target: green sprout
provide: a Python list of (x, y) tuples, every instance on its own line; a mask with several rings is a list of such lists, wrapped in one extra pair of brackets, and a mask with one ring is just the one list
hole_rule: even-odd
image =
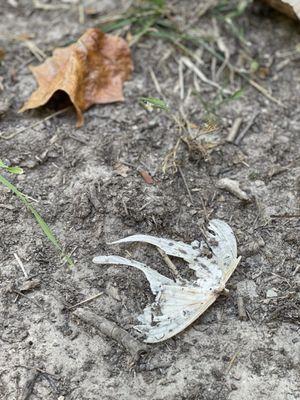
[(139, 104), (145, 109), (150, 112), (154, 110), (152, 109), (160, 109), (165, 111), (169, 111), (169, 108), (167, 104), (162, 100), (157, 98), (149, 97), (139, 97), (138, 100)]
[[(58, 240), (53, 233), (50, 228), (39, 213), (37, 211), (28, 200), (26, 195), (21, 192), (8, 180), (4, 176), (0, 174), (0, 182), (6, 187), (11, 190), (33, 215), (43, 232), (54, 247), (58, 250), (70, 267), (74, 265), (73, 260), (69, 256), (65, 254), (61, 245)], [(14, 167), (7, 166), (4, 162), (0, 160), (0, 167), (10, 173), (15, 174), (23, 174), (23, 169), (17, 166), (12, 166)]]

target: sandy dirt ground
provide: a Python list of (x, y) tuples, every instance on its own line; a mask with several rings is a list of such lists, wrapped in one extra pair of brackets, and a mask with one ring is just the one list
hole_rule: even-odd
[[(244, 46), (223, 22), (218, 20), (219, 35), (230, 51), (231, 62), (241, 68), (249, 65), (249, 54), (262, 68), (252, 77), (284, 105), (279, 105), (268, 99), (237, 75), (231, 76), (230, 90), (244, 89), (239, 99), (219, 105), (216, 110), (221, 142), (212, 152), (197, 152), (180, 143), (176, 156), (177, 169), (170, 167), (163, 173), (163, 162), (182, 134), (174, 122), (162, 112), (147, 113), (137, 102), (139, 96), (159, 96), (150, 72), (154, 72), (163, 94), (174, 112), (182, 108), (188, 120), (199, 126), (204, 125), (205, 109), (199, 97), (210, 105), (217, 89), (196, 78), (190, 69), (183, 67), (184, 92), (181, 100), (178, 70), (181, 52), (164, 40), (147, 37), (131, 48), (135, 69), (131, 80), (125, 84), (125, 102), (93, 107), (85, 113), (85, 126), (75, 129), (75, 113), (71, 111), (32, 127), (53, 112), (48, 107), (18, 115), (18, 110), (36, 86), (27, 65), (39, 63), (18, 35), (30, 34), (35, 44), (49, 56), (53, 48), (75, 41), (88, 27), (98, 26), (97, 19), (109, 12), (120, 12), (127, 6), (125, 2), (103, 1), (85, 2), (98, 10), (98, 14), (86, 17), (84, 23), (79, 22), (78, 9), (66, 2), (67, 8), (49, 11), (36, 8), (31, 0), (2, 1), (0, 12), (0, 45), (6, 53), (0, 68), (3, 89), (0, 93), (1, 107), (1, 158), (12, 165), (20, 165), (26, 173), (18, 176), (6, 175), (21, 191), (35, 200), (34, 204), (76, 262), (72, 270), (64, 264), (31, 215), (11, 192), (0, 186), (0, 399), (111, 400), (147, 399), (156, 400), (292, 400), (300, 398), (299, 278), (300, 114), (299, 95), (300, 91), (299, 54), (300, 24), (259, 5), (250, 5), (236, 23), (244, 32)], [(112, 321), (143, 342), (133, 327), (137, 316), (153, 298), (146, 280), (139, 271), (123, 267), (93, 265), (92, 258), (97, 255), (115, 253), (126, 256), (124, 247), (111, 248), (106, 243), (133, 233), (144, 233), (189, 242), (202, 237), (201, 230), (210, 217), (226, 220), (235, 231), (242, 260), (228, 284), (229, 296), (220, 296), (213, 306), (186, 331), (165, 342), (147, 347), (147, 352), (136, 359), (120, 344), (74, 316), (72, 305), (98, 294), (102, 295), (83, 307)], [(175, 20), (183, 27), (193, 20), (206, 38), (216, 35), (213, 9), (195, 22), (195, 9), (205, 2), (174, 1), (169, 3)], [(166, 274), (167, 268), (157, 252), (149, 246), (137, 244), (126, 247), (133, 257)], [(237, 117), (243, 118), (243, 129), (256, 111), (260, 113), (238, 146), (224, 141)], [(203, 47), (195, 46), (190, 50), (204, 62), (198, 67), (211, 80), (214, 68), (221, 67)], [(218, 187), (218, 180), (226, 177), (237, 180), (251, 199), (247, 202)], [(20, 258), (30, 279), (37, 279), (41, 286), (17, 296), (26, 279), (13, 254)], [(247, 320), (239, 319), (238, 298), (243, 298)], [(146, 184), (139, 170), (149, 171), (155, 184)], [(118, 162), (128, 166), (125, 177), (119, 174)], [(27, 128), (10, 139), (2, 138), (23, 128)]]

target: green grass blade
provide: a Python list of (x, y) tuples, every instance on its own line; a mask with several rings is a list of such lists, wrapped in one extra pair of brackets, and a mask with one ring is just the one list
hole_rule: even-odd
[(41, 229), (48, 239), (54, 246), (62, 255), (66, 260), (71, 267), (74, 264), (71, 258), (64, 253), (62, 247), (59, 243), (57, 239), (47, 224), (41, 216), (30, 203), (27, 199), (25, 195), (18, 190), (13, 184), (0, 174), (0, 182), (14, 193), (19, 199), (31, 212), (35, 218)]
[(103, 32), (108, 33), (113, 31), (130, 25), (135, 20), (132, 18), (123, 18), (125, 19), (120, 19), (116, 21), (111, 22), (100, 25), (100, 28)]
[(15, 174), (21, 174), (23, 173), (23, 169), (21, 167), (15, 166), (11, 167), (6, 165), (1, 159), (0, 162), (0, 168), (3, 168), (9, 172)]
[(161, 109), (165, 111), (169, 111), (169, 108), (167, 104), (162, 100), (157, 98), (149, 97), (139, 97), (138, 100), (142, 107), (143, 107), (148, 110), (157, 109)]

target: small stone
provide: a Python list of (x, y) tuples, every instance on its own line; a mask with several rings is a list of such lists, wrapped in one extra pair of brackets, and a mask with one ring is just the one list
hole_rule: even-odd
[(240, 185), (238, 181), (227, 178), (221, 178), (223, 179), (219, 179), (216, 183), (216, 187), (223, 189), (229, 192), (238, 198), (245, 201), (249, 201), (251, 200), (247, 193), (240, 188)]
[(266, 298), (274, 298), (278, 297), (278, 295), (275, 289), (271, 288), (272, 289), (268, 289), (266, 293)]
[(36, 167), (38, 165), (38, 161), (36, 160), (28, 159), (20, 162), (20, 166), (23, 167), (30, 169), (32, 169)]
[(258, 296), (256, 288), (257, 288), (256, 283), (252, 280), (244, 280), (237, 283), (237, 291), (240, 296), (245, 297), (253, 298), (258, 297)]

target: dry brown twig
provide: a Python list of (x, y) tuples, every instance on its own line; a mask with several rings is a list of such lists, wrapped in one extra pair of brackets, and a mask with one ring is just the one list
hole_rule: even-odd
[(183, 172), (180, 166), (178, 166), (178, 170), (182, 179), (187, 192), (190, 200), (192, 204), (194, 203), (193, 198), (192, 196), (189, 188), (185, 177)]
[(157, 250), (162, 257), (166, 264), (174, 275), (177, 277), (180, 276), (178, 271), (176, 267), (169, 257), (164, 251), (159, 248), (157, 248)]
[(236, 145), (239, 145), (249, 130), (251, 128), (257, 117), (260, 113), (259, 111), (255, 111), (251, 117), (247, 125), (246, 126), (239, 135), (236, 139), (235, 142)]
[(39, 62), (43, 62), (47, 57), (47, 55), (31, 40), (26, 40), (25, 39), (24, 44), (30, 51), (35, 57)]
[(244, 303), (244, 301), (243, 297), (239, 295), (237, 299), (237, 303), (238, 309), (239, 319), (243, 321), (247, 320), (248, 318)]
[(75, 316), (98, 330), (103, 334), (115, 340), (121, 345), (133, 356), (134, 360), (138, 360), (141, 354), (145, 353), (148, 349), (146, 345), (142, 344), (125, 330), (117, 325), (117, 324), (84, 308), (79, 308), (73, 312)]
[(240, 117), (237, 117), (234, 121), (232, 126), (227, 136), (226, 141), (230, 143), (233, 143), (235, 140), (239, 132), (240, 127), (243, 121), (244, 120)]
[(9, 140), (13, 138), (17, 135), (24, 132), (29, 129), (32, 129), (41, 124), (65, 112), (71, 108), (70, 106), (67, 107), (61, 110), (55, 112), (51, 114), (43, 119), (36, 122), (29, 126), (23, 127), (22, 127), (14, 132), (5, 136), (4, 133), (0, 133), (0, 139)]
[(67, 308), (70, 309), (68, 310), (78, 307), (80, 305), (81, 305), (91, 302), (91, 301), (96, 299), (102, 295), (104, 294), (101, 292), (89, 298), (75, 304)]

